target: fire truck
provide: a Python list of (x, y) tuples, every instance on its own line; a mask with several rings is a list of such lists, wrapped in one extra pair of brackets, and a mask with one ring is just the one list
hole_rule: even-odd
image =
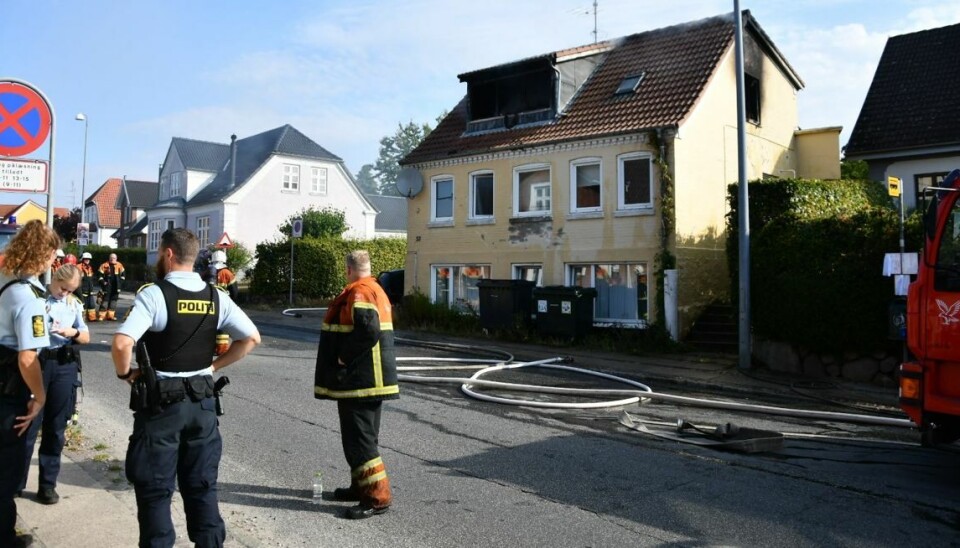
[(960, 438), (960, 170), (954, 170), (935, 188), (925, 189), (924, 198), (930, 197), (923, 216), (924, 240), (916, 280), (909, 286), (907, 300), (907, 343), (912, 359), (900, 365), (899, 399), (901, 407), (920, 430), (922, 443), (927, 446), (952, 442)]

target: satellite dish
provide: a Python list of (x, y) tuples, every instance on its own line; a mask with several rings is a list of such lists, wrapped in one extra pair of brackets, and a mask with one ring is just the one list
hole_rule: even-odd
[(423, 189), (423, 182), (422, 177), (418, 169), (411, 167), (405, 167), (399, 172), (396, 183), (397, 190), (401, 196), (411, 198), (419, 194)]

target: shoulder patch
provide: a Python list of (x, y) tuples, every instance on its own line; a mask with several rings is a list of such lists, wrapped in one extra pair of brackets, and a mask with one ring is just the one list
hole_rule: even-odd
[(46, 335), (46, 331), (45, 318), (43, 315), (35, 315), (31, 317), (32, 325), (32, 333), (35, 338), (42, 337)]
[(138, 288), (138, 289), (136, 293), (138, 294), (145, 289), (156, 284), (152, 283), (147, 283)]

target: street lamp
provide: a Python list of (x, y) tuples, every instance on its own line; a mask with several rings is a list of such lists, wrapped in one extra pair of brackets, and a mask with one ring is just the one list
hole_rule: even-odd
[(85, 179), (86, 171), (87, 149), (88, 120), (84, 113), (81, 112), (76, 115), (75, 120), (84, 122), (84, 136), (83, 159), (82, 183), (81, 192), (81, 223), (85, 222)]

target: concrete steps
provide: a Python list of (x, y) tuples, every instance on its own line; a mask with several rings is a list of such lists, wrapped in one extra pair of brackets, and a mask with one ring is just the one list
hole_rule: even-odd
[(736, 354), (738, 350), (738, 327), (735, 308), (728, 304), (716, 303), (708, 306), (695, 322), (685, 342), (702, 349), (711, 352)]

